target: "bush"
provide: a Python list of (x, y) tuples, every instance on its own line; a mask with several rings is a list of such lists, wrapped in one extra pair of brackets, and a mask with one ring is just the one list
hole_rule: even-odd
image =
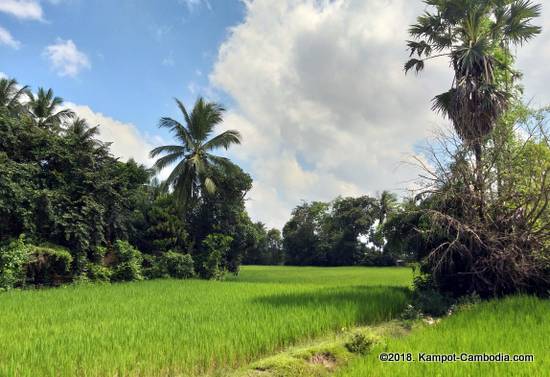
[(370, 334), (366, 334), (361, 332), (357, 332), (352, 335), (350, 340), (346, 344), (345, 342), (345, 346), (349, 352), (363, 355), (367, 354), (375, 343), (377, 343), (377, 338)]
[(111, 269), (103, 265), (89, 262), (85, 266), (85, 275), (89, 280), (103, 282), (107, 282), (111, 280), (112, 273)]
[(233, 240), (231, 236), (220, 234), (209, 234), (203, 242), (206, 253), (206, 257), (202, 265), (202, 269), (198, 271), (202, 277), (208, 279), (222, 279), (225, 274), (225, 269), (223, 265), (223, 259), (230, 249), (230, 246)]
[(121, 241), (119, 240), (115, 242), (114, 252), (115, 262), (111, 279), (113, 281), (124, 281), (141, 280), (143, 279), (142, 272), (142, 256), (140, 252), (126, 241)]
[(361, 265), (368, 266), (373, 266), (382, 267), (393, 266), (397, 265), (397, 258), (393, 255), (387, 252), (382, 253), (377, 250), (369, 248), (366, 252), (361, 262)]
[(142, 265), (142, 273), (145, 279), (149, 280), (168, 277), (168, 272), (165, 264), (162, 257), (157, 257), (153, 255), (143, 254), (142, 257), (143, 258)]
[(422, 313), (415, 307), (414, 306), (409, 304), (401, 314), (401, 319), (404, 321), (413, 321), (421, 318), (422, 317)]
[(30, 254), (29, 247), (25, 244), (23, 235), (20, 238), (11, 242), (6, 246), (0, 248), (0, 289), (6, 290), (25, 285), (25, 267), (28, 263)]
[(194, 262), (190, 254), (182, 254), (170, 251), (163, 255), (163, 263), (166, 267), (167, 272), (171, 277), (181, 279), (185, 279), (190, 278), (194, 276)]
[(441, 293), (434, 289), (429, 289), (425, 290), (418, 290), (414, 292), (413, 298), (413, 302), (415, 307), (423, 313), (428, 315), (435, 316), (442, 316), (446, 314), (454, 303), (454, 300), (450, 297)]
[(442, 316), (448, 313), (455, 301), (451, 296), (440, 292), (430, 275), (425, 275), (419, 274), (414, 279), (415, 290), (412, 298), (414, 307), (424, 314), (434, 316)]
[(53, 245), (47, 245), (39, 246), (29, 245), (29, 258), (27, 266), (27, 281), (35, 285), (59, 285), (70, 280), (70, 276), (71, 264), (73, 260), (72, 256), (69, 251), (61, 247)]

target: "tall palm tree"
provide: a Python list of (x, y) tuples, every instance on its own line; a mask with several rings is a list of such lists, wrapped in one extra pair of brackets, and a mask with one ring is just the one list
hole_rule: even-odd
[(47, 128), (54, 130), (58, 130), (64, 121), (71, 119), (75, 116), (74, 112), (69, 109), (65, 109), (59, 110), (59, 107), (63, 105), (63, 99), (54, 95), (52, 89), (46, 90), (42, 88), (39, 88), (36, 96), (30, 92), (30, 100), (27, 105), (30, 114), (35, 123), (38, 127)]
[(396, 195), (390, 192), (385, 190), (380, 194), (380, 198), (378, 200), (378, 216), (379, 224), (382, 225), (385, 221), (388, 215), (392, 213), (396, 209), (397, 205), (397, 199)]
[(511, 67), (511, 47), (523, 44), (541, 32), (541, 28), (532, 24), (533, 20), (540, 16), (541, 6), (529, 0), (424, 0), (432, 11), (426, 11), (409, 30), (410, 35), (415, 39), (407, 42), (411, 58), (405, 65), (406, 72), (414, 69), (417, 73), (423, 70), (427, 61), (439, 57), (447, 57), (454, 72), (454, 79), (450, 90), (434, 97), (433, 109), (450, 119), (457, 133), (474, 153), (476, 162), (476, 188), (481, 200), (480, 209), (483, 205), (483, 182), (481, 169), (483, 145), (499, 119), (509, 106), (511, 96), (509, 82), (516, 74)]
[(210, 139), (215, 126), (222, 122), (225, 109), (219, 104), (206, 102), (203, 98), (198, 98), (190, 115), (180, 100), (175, 99), (177, 105), (183, 116), (185, 125), (169, 117), (160, 118), (159, 127), (170, 129), (180, 144), (163, 146), (156, 148), (151, 151), (152, 158), (162, 155), (155, 163), (155, 168), (159, 171), (174, 164), (175, 166), (163, 185), (165, 189), (172, 189), (184, 207), (205, 193), (214, 193), (216, 189), (216, 178), (213, 173), (213, 168), (216, 167), (226, 171), (234, 167), (229, 159), (214, 155), (210, 152), (220, 148), (228, 149), (232, 144), (240, 144), (241, 140), (240, 132), (233, 130), (228, 130)]
[(14, 79), (0, 78), (0, 107), (6, 108), (10, 111), (15, 111), (16, 112), (22, 109), (22, 105), (21, 101), (24, 96), (28, 96), (30, 92), (28, 86), (19, 87), (17, 81)]

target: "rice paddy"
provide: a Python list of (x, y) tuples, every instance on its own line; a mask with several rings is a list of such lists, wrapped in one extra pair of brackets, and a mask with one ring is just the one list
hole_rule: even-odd
[(349, 326), (381, 322), (396, 317), (406, 305), (412, 274), (407, 268), (303, 268), (281, 267), (244, 267), (240, 276), (222, 282), (191, 280), (160, 280), (126, 284), (78, 286), (36, 291), (18, 291), (0, 294), (0, 376), (185, 376), (222, 375), (226, 371), (299, 342)]

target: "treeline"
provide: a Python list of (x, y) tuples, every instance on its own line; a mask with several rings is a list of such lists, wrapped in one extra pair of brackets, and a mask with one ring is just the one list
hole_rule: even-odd
[(338, 198), (330, 203), (320, 202), (304, 203), (293, 210), (291, 219), (287, 222), (283, 229), (283, 247), (286, 264), (295, 265), (336, 266), (356, 265), (385, 266), (395, 265), (400, 261), (410, 260), (410, 256), (407, 251), (395, 246), (395, 242), (387, 242), (387, 224), (392, 222), (394, 217), (400, 216), (401, 211), (395, 195), (388, 192), (384, 192), (377, 198), (366, 196), (354, 198)]
[(280, 252), (280, 234), (251, 221), (245, 209), (244, 197), (253, 185), (251, 177), (233, 164), (230, 170), (218, 165), (209, 166), (208, 173), (217, 190), (202, 192), (183, 206), (176, 190), (157, 182), (154, 177), (156, 172), (133, 161), (123, 162), (110, 154), (109, 144), (97, 139), (99, 127), (89, 125), (69, 110), (62, 108), (62, 99), (53, 95), (53, 91), (40, 89), (34, 94), (26, 87), (20, 87), (15, 80), (0, 79), (0, 288), (34, 285), (55, 285), (72, 281), (90, 280), (119, 281), (168, 276), (218, 278), (226, 272), (237, 273), (243, 258), (255, 263), (282, 263)]

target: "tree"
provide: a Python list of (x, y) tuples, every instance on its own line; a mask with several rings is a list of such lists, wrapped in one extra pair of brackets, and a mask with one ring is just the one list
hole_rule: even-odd
[(351, 265), (358, 264), (362, 259), (362, 248), (358, 238), (368, 236), (379, 214), (378, 204), (376, 199), (366, 196), (355, 198), (339, 198), (332, 202), (332, 207), (331, 214), (325, 226), (325, 232), (329, 247), (327, 254), (327, 258), (329, 265)]
[(397, 198), (395, 194), (385, 190), (380, 195), (378, 202), (378, 217), (379, 225), (383, 224), (388, 216), (389, 215), (394, 212), (397, 206)]
[(439, 57), (448, 57), (454, 72), (453, 84), (450, 90), (434, 97), (433, 109), (450, 119), (457, 133), (474, 153), (476, 164), (476, 189), (478, 197), (480, 218), (484, 216), (484, 187), (482, 167), (483, 148), (488, 136), (509, 106), (511, 96), (509, 82), (517, 75), (511, 68), (511, 47), (523, 44), (541, 32), (541, 27), (532, 25), (532, 21), (540, 15), (541, 6), (528, 0), (424, 0), (431, 9), (418, 18), (416, 24), (410, 27), (409, 33), (415, 39), (407, 42), (412, 57), (405, 65), (406, 72), (414, 69), (417, 73), (424, 69), (426, 61)]
[(57, 132), (63, 122), (72, 118), (75, 116), (74, 112), (69, 109), (59, 109), (59, 107), (63, 105), (63, 98), (55, 96), (52, 89), (46, 90), (40, 87), (36, 95), (29, 91), (30, 102), (27, 105), (28, 110), (36, 126), (51, 129)]
[(283, 242), (281, 233), (279, 229), (271, 228), (267, 233), (266, 238), (267, 250), (270, 257), (269, 265), (279, 265), (284, 264), (285, 258), (283, 248)]
[(3, 107), (7, 109), (11, 112), (19, 112), (22, 108), (21, 101), (24, 96), (28, 96), (30, 92), (28, 86), (19, 87), (17, 81), (14, 79), (0, 78), (0, 107)]
[(171, 118), (165, 117), (160, 120), (159, 127), (168, 128), (182, 145), (168, 145), (155, 148), (151, 152), (152, 159), (163, 154), (155, 163), (155, 168), (160, 171), (172, 165), (176, 164), (164, 184), (166, 189), (172, 188), (175, 195), (184, 207), (205, 193), (214, 193), (217, 187), (216, 178), (213, 174), (215, 167), (225, 170), (234, 169), (234, 165), (226, 158), (213, 155), (212, 151), (219, 148), (227, 149), (234, 144), (240, 144), (241, 137), (238, 131), (229, 130), (209, 139), (215, 127), (222, 122), (225, 109), (219, 104), (206, 102), (203, 98), (198, 98), (190, 115), (180, 100), (175, 99), (176, 103), (184, 118), (185, 125)]
[(292, 212), (291, 218), (285, 225), (283, 229), (283, 241), (286, 263), (292, 265), (327, 265), (327, 246), (324, 235), (326, 234), (323, 229), (329, 215), (329, 204), (321, 202), (315, 202), (311, 203), (304, 203), (296, 207)]

